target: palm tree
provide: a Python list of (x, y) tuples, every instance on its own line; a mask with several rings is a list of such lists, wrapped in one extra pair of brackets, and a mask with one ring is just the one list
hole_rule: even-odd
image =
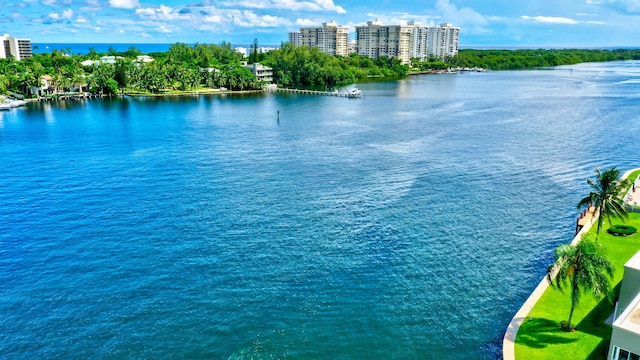
[[(548, 269), (547, 274), (547, 278), (551, 285), (557, 287), (561, 292), (563, 286), (567, 281), (570, 282), (571, 292), (571, 307), (567, 323), (562, 326), (565, 331), (573, 331), (571, 323), (574, 310), (580, 299), (581, 293), (592, 291), (592, 294), (597, 298), (603, 294), (607, 294), (611, 291), (611, 286), (609, 278), (613, 276), (614, 267), (610, 260), (603, 254), (604, 250), (603, 246), (589, 237), (583, 237), (583, 239), (575, 245), (562, 245), (555, 249), (555, 261)], [(557, 268), (557, 273), (554, 280), (553, 273)]]
[(588, 179), (587, 182), (592, 189), (589, 195), (584, 198), (578, 203), (577, 208), (580, 209), (589, 206), (589, 204), (593, 204), (598, 212), (597, 217), (597, 221), (596, 242), (605, 217), (611, 223), (611, 217), (626, 219), (628, 214), (619, 196), (627, 184), (627, 180), (620, 180), (620, 174), (618, 169), (614, 167), (602, 171), (596, 167), (596, 174), (592, 179)]

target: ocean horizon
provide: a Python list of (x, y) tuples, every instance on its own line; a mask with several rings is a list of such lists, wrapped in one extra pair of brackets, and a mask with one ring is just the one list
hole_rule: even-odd
[[(120, 53), (126, 51), (132, 46), (145, 54), (168, 51), (169, 47), (176, 43), (32, 43), (33, 53), (46, 53), (55, 50), (65, 50), (70, 49), (72, 54), (88, 54), (91, 48), (95, 49), (99, 53), (107, 53), (111, 47)], [(638, 49), (639, 47), (620, 46), (620, 47), (611, 46), (603, 47), (577, 47), (573, 46), (561, 47), (537, 46), (520, 46), (498, 45), (460, 45), (459, 49), (492, 50), (518, 50), (522, 49), (526, 50), (539, 49), (583, 49), (606, 50), (629, 49)], [(259, 44), (260, 47), (279, 48), (281, 44)], [(251, 44), (232, 44), (232, 48), (239, 47), (250, 48)], [(186, 44), (193, 46), (194, 44)]]
[[(79, 54), (84, 55), (89, 53), (91, 48), (95, 49), (99, 53), (108, 53), (109, 49), (112, 48), (119, 52), (126, 52), (130, 47), (134, 47), (144, 54), (147, 54), (155, 52), (164, 52), (168, 51), (171, 45), (176, 43), (32, 43), (33, 53), (46, 53), (55, 50), (65, 50), (70, 49), (71, 54)], [(232, 48), (239, 47), (243, 47), (248, 48), (252, 45), (248, 44), (232, 44)], [(260, 44), (259, 47), (268, 47), (279, 48), (281, 45), (265, 44)], [(186, 44), (192, 46), (196, 44)]]

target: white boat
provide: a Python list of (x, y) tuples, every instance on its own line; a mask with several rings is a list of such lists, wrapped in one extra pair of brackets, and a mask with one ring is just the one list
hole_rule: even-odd
[(362, 93), (363, 92), (359, 89), (356, 88), (349, 90), (348, 95), (350, 97), (360, 97)]
[(10, 107), (14, 107), (23, 106), (27, 103), (23, 100), (15, 100), (11, 99), (6, 101), (6, 103), (10, 105)]

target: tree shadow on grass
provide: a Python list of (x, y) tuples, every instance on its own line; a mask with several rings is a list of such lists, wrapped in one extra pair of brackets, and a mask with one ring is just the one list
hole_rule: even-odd
[(571, 343), (578, 340), (570, 334), (573, 334), (560, 329), (559, 322), (552, 320), (541, 318), (534, 318), (530, 320), (528, 319), (522, 323), (518, 331), (518, 343), (520, 343), (531, 348), (536, 348), (540, 349), (545, 348), (550, 345)]
[[(604, 322), (611, 316), (614, 310), (614, 301), (608, 298), (603, 298), (598, 303), (580, 322), (577, 327), (581, 331), (603, 339), (593, 351), (587, 359), (603, 359), (607, 357), (608, 350), (611, 336), (612, 327)], [(620, 281), (613, 289), (613, 293), (617, 299), (617, 297), (620, 291), (621, 283)]]

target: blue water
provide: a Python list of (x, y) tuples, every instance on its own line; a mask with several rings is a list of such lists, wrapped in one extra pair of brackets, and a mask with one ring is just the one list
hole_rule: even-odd
[(8, 359), (163, 358), (256, 359), (488, 359), (500, 357), (502, 335), (510, 319), (542, 277), (556, 247), (572, 239), (578, 200), (589, 191), (585, 181), (597, 166), (630, 169), (640, 164), (640, 61), (560, 67), (552, 70), (414, 76), (400, 81), (361, 84), (363, 99), (276, 94), (148, 99), (133, 98), (37, 103), (0, 114), (0, 357)]

